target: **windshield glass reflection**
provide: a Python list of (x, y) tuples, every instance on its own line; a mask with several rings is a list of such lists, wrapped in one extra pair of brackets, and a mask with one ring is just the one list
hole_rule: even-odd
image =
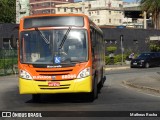
[[(87, 44), (86, 31), (84, 30), (77, 30), (71, 29), (66, 38), (64, 41), (62, 41), (67, 31), (66, 29), (64, 30), (46, 30), (30, 31), (26, 31), (21, 33), (21, 42), (20, 55), (20, 59), (22, 63), (37, 64), (68, 64), (74, 62), (83, 62), (88, 60), (88, 51)], [(59, 47), (62, 43), (63, 42), (64, 42), (60, 50)], [(47, 39), (47, 43), (46, 41)]]

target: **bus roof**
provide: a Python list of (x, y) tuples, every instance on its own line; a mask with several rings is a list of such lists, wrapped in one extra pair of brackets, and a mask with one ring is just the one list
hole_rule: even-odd
[[(32, 27), (31, 26), (33, 27), (32, 28), (36, 27), (40, 27), (37, 25), (33, 26), (31, 25), (33, 25), (33, 22), (35, 23), (34, 24), (38, 23), (38, 21), (37, 23), (36, 21), (32, 21), (32, 24), (30, 20), (30, 22), (26, 22), (26, 28), (25, 26), (25, 22), (23, 20), (41, 18), (46, 17), (81, 17), (87, 19), (87, 20), (92, 27), (93, 27), (102, 34), (103, 34), (102, 30), (87, 16), (87, 15), (83, 14), (37, 14), (39, 15), (26, 16), (20, 19), (22, 20), (24, 25), (23, 26), (24, 29), (28, 29)], [(85, 25), (81, 22), (83, 21), (81, 20), (78, 18), (79, 19), (75, 19), (76, 24), (73, 24), (74, 22), (71, 18), (70, 21), (71, 24), (67, 23), (69, 22), (61, 21), (63, 24), (60, 26), (68, 26), (66, 25), (71, 26), (81, 26), (82, 28), (82, 23), (83, 25), (83, 26)], [(41, 26), (44, 27), (45, 25), (48, 27), (50, 27), (54, 25), (53, 24), (59, 26), (59, 24), (56, 24), (59, 22), (55, 21), (55, 24), (53, 22), (52, 21), (52, 25), (47, 25), (45, 24), (50, 23), (45, 21), (47, 20), (45, 20), (41, 23), (38, 24), (41, 24)], [(45, 23), (44, 26), (42, 24), (43, 23)]]
[(46, 17), (53, 16), (80, 16), (88, 18), (88, 16), (84, 14), (36, 14), (38, 15), (25, 16), (20, 19), (30, 18), (39, 17), (43, 17), (48, 16)]

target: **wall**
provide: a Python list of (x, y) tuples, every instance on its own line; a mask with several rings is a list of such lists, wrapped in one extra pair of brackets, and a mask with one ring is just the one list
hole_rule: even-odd
[[(132, 52), (130, 51), (137, 53), (139, 53), (149, 51), (149, 37), (152, 36), (160, 36), (160, 30), (151, 30), (137, 29), (117, 28), (105, 28), (103, 27), (102, 29), (104, 33), (104, 39), (107, 41), (106, 46), (106, 47), (112, 45), (114, 45), (118, 47), (117, 52), (116, 50), (116, 54), (120, 54), (121, 52), (121, 46), (120, 39), (120, 35), (123, 35), (123, 41), (124, 51), (125, 53), (129, 51)], [(107, 51), (106, 53), (108, 54)]]

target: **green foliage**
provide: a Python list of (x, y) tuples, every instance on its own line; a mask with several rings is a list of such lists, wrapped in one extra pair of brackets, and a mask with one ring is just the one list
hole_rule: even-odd
[(141, 0), (140, 4), (141, 2), (141, 7), (142, 11), (146, 11), (148, 14), (152, 13), (152, 17), (155, 27), (155, 29), (159, 29), (160, 26), (159, 25), (160, 21), (159, 23), (160, 19), (159, 17), (160, 13), (160, 0)]
[(17, 64), (17, 58), (11, 58), (9, 59), (0, 59), (0, 69), (5, 69), (14, 67), (12, 66), (16, 64)]
[[(114, 57), (114, 64), (116, 64), (121, 63), (122, 57), (122, 55), (120, 54), (116, 55)], [(109, 56), (105, 56), (105, 60), (106, 64), (111, 64), (111, 60)], [(124, 54), (123, 57), (123, 61), (124, 63), (127, 57), (127, 54)]]
[[(122, 60), (122, 55), (120, 54), (116, 55), (114, 57), (114, 63), (112, 64), (121, 64)], [(106, 65), (113, 63), (112, 62), (109, 56), (105, 56), (105, 59)], [(124, 54), (123, 57), (123, 61), (124, 63), (126, 59), (127, 61), (128, 54)], [(135, 58), (139, 55), (137, 54), (133, 55), (135, 56)]]
[(7, 23), (15, 23), (16, 17), (16, 0), (0, 0), (0, 22)]
[(114, 53), (117, 49), (117, 47), (115, 46), (110, 46), (106, 48), (107, 51), (111, 53)]
[(160, 45), (154, 44), (152, 44), (149, 46), (151, 51), (154, 52), (160, 52)]

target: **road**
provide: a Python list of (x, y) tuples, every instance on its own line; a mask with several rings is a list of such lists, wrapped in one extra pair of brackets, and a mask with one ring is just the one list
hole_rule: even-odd
[(122, 81), (125, 80), (131, 79), (139, 76), (143, 76), (144, 72), (146, 74), (152, 74), (156, 72), (160, 71), (160, 67), (156, 67), (158, 68), (140, 69), (136, 69), (119, 70), (106, 72), (106, 75), (107, 79), (104, 84), (104, 86), (99, 94), (98, 99), (96, 99), (93, 103), (87, 102), (83, 99), (83, 95), (75, 95), (71, 94), (53, 95), (44, 95), (41, 103), (33, 103), (31, 99), (31, 95), (19, 95), (18, 90), (18, 79), (16, 75), (1, 77), (0, 80), (0, 86), (1, 84), (0, 91), (0, 110), (3, 111), (160, 111), (160, 97), (149, 95), (134, 89), (127, 87), (122, 84)]

